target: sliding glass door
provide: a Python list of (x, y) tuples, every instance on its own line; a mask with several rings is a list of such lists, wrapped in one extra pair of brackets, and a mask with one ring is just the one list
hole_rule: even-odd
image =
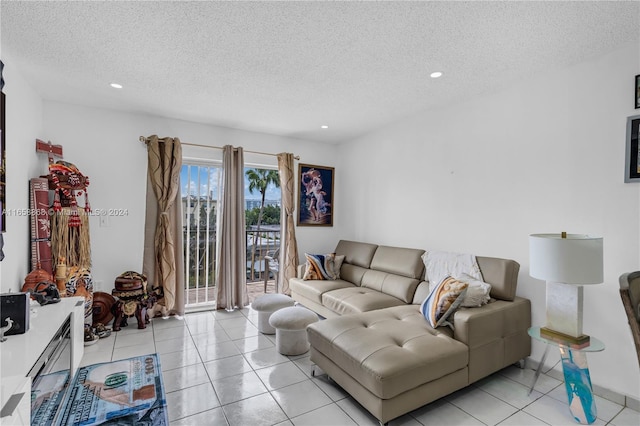
[[(185, 267), (185, 306), (188, 310), (214, 308), (216, 295), (216, 250), (217, 244), (216, 225), (221, 174), (221, 164), (191, 162), (184, 160), (181, 172), (181, 193), (183, 217), (183, 231)], [(280, 219), (281, 195), (277, 170), (246, 167), (245, 174), (246, 255), (248, 293), (251, 301), (265, 289), (274, 287), (275, 271), (267, 269), (267, 260), (271, 257), (276, 257), (280, 244)]]
[(181, 193), (183, 216), (183, 232), (185, 267), (185, 303), (187, 308), (213, 304), (215, 299), (216, 216), (221, 175), (219, 165), (187, 164), (182, 165), (181, 178)]

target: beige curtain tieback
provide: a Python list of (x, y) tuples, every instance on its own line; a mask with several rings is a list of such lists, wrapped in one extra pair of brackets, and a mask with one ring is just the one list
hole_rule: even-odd
[(159, 214), (162, 216), (167, 216), (170, 214), (166, 211), (164, 211)]

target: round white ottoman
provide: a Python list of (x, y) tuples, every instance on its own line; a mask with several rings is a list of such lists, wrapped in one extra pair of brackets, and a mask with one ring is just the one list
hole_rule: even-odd
[(275, 293), (277, 294), (267, 294), (257, 297), (251, 305), (252, 308), (258, 312), (258, 328), (261, 333), (266, 334), (275, 334), (275, 330), (269, 323), (270, 316), (277, 310), (287, 307), (292, 307), (294, 304), (294, 300), (290, 297), (283, 294)]
[(310, 347), (306, 330), (307, 326), (319, 320), (317, 314), (306, 308), (299, 306), (282, 308), (271, 315), (269, 322), (276, 330), (276, 347), (280, 354), (287, 355), (299, 355), (308, 351)]

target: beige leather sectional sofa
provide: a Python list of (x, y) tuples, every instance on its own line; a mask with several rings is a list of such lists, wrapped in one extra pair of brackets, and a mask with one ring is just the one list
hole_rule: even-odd
[(328, 319), (311, 325), (307, 328), (311, 349), (311, 360), (356, 399), (383, 424), (406, 413), (451, 393), (529, 356), (532, 344), (526, 330), (531, 326), (530, 300), (515, 296), (519, 264), (513, 260), (483, 257), (476, 257), (484, 281), (491, 284), (491, 302), (480, 307), (458, 309), (453, 319), (454, 330), (446, 326), (433, 329), (418, 308), (429, 292), (422, 255), (424, 250), (394, 247), (342, 240), (335, 249), (336, 254), (345, 256), (338, 280), (302, 280), (302, 267), (298, 277), (290, 280), (291, 295), (296, 301)]

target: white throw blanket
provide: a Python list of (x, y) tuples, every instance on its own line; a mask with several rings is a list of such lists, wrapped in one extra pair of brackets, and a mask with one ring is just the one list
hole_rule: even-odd
[(421, 255), (426, 269), (426, 280), (433, 284), (438, 284), (443, 279), (448, 276), (458, 279), (462, 278), (463, 274), (468, 275), (477, 280), (483, 280), (475, 255), (438, 251), (428, 251)]
[(470, 254), (465, 254), (437, 251), (428, 251), (421, 255), (426, 269), (425, 280), (429, 282), (429, 289), (430, 291), (439, 283), (444, 279), (449, 276), (469, 284), (464, 300), (461, 306), (466, 307), (474, 307), (481, 306), (489, 302), (491, 286), (487, 283), (483, 282), (483, 278), (475, 256)]

